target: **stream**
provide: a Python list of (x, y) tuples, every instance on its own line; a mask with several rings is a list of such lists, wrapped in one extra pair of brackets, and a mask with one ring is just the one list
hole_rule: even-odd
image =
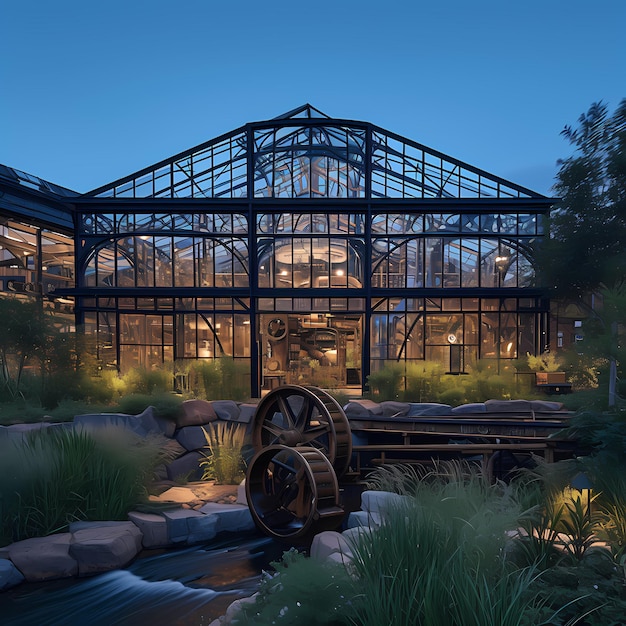
[(90, 578), (57, 580), (43, 583), (25, 583), (0, 594), (0, 623), (4, 626), (133, 626), (144, 624), (155, 626), (205, 626), (225, 612), (227, 608), (235, 599), (252, 595), (257, 590), (262, 571), (269, 569), (270, 562), (278, 560), (287, 548), (271, 539), (253, 534), (221, 538), (208, 544), (164, 551), (145, 551), (126, 569), (107, 572)]

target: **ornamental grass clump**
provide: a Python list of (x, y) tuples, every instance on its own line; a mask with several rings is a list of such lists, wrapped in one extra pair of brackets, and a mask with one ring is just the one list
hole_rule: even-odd
[(203, 470), (202, 480), (213, 480), (219, 484), (239, 484), (245, 475), (245, 465), (242, 451), (245, 441), (245, 428), (238, 424), (219, 421), (209, 425), (203, 429), (207, 443), (206, 450), (206, 457), (199, 462)]
[(0, 540), (4, 544), (23, 539), (66, 531), (70, 522), (80, 520), (125, 520), (129, 511), (144, 500), (156, 466), (163, 460), (163, 437), (142, 438), (120, 427), (105, 427), (88, 431), (61, 427), (50, 427), (3, 446), (3, 453), (0, 457), (0, 502), (1, 514)]
[(355, 605), (357, 614), (354, 623), (364, 626), (373, 626), (381, 624), (433, 626), (443, 624), (451, 625), (502, 626), (525, 624), (523, 617), (538, 609), (529, 590), (537, 574), (533, 567), (514, 570), (506, 559), (507, 532), (515, 528), (521, 511), (506, 485), (489, 485), (477, 473), (464, 474), (461, 463), (440, 463), (431, 471), (406, 470), (413, 478), (421, 474), (421, 480), (411, 483), (398, 479), (401, 472), (396, 468), (386, 468), (369, 479), (380, 484), (395, 485), (400, 493), (410, 492), (411, 497), (389, 508), (383, 524), (373, 532), (362, 536), (354, 544), (353, 566), (362, 593)]

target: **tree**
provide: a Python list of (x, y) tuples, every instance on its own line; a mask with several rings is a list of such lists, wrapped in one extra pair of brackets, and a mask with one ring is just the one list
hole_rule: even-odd
[(626, 99), (623, 100), (611, 116), (605, 103), (595, 103), (579, 119), (579, 127), (566, 126), (561, 134), (575, 147), (574, 155), (561, 161), (554, 190), (561, 199), (548, 219), (549, 235), (538, 252), (538, 270), (543, 283), (549, 286), (556, 297), (580, 300), (597, 290), (618, 287), (626, 281)]
[[(549, 233), (537, 255), (538, 273), (544, 283), (550, 287), (553, 298), (565, 302), (574, 301), (590, 314), (585, 324), (585, 344), (576, 351), (584, 350), (591, 357), (604, 359), (609, 367), (609, 406), (615, 405), (617, 364), (622, 352), (623, 321), (626, 313), (626, 106), (625, 98), (611, 116), (605, 103), (595, 103), (579, 119), (578, 128), (567, 126), (561, 133), (575, 148), (575, 154), (561, 162), (554, 189), (561, 198), (549, 217), (548, 223)], [(595, 306), (594, 293), (603, 306)]]
[(40, 304), (33, 300), (23, 301), (13, 298), (0, 298), (0, 318), (2, 322), (0, 326), (0, 379), (2, 386), (2, 394), (11, 399), (22, 396), (22, 380), (26, 368), (34, 368), (40, 373), (42, 361), (44, 357), (47, 338), (50, 332), (49, 319), (43, 314)]

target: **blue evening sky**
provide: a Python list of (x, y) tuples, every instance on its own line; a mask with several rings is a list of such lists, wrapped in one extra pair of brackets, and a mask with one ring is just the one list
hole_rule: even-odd
[(574, 124), (594, 101), (604, 100), (612, 111), (626, 94), (626, 0), (525, 0), (277, 0), (0, 0), (0, 162), (84, 193), (249, 122), (275, 117), (307, 102), (331, 116), (368, 121), (539, 192), (549, 194), (557, 168), (556, 161), (573, 152), (559, 133), (566, 124)]

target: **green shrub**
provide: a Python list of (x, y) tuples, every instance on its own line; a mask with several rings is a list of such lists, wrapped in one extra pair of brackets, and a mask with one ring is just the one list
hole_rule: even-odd
[(4, 543), (66, 530), (69, 523), (76, 520), (126, 520), (127, 512), (144, 499), (155, 467), (161, 461), (164, 437), (141, 438), (126, 430), (112, 427), (88, 431), (54, 427), (39, 431), (23, 439), (6, 446), (0, 459), (0, 500), (2, 525), (0, 535)]
[(150, 406), (154, 407), (155, 414), (166, 419), (175, 420), (182, 410), (183, 397), (170, 393), (157, 393), (155, 394), (131, 394), (123, 396), (118, 402), (117, 411), (123, 413), (133, 415), (141, 414), (146, 408)]
[(380, 370), (373, 372), (366, 378), (370, 389), (370, 394), (372, 398), (378, 401), (391, 400), (397, 400), (400, 392), (400, 386), (404, 376), (404, 364), (393, 362), (387, 362)]
[(272, 563), (275, 572), (271, 574), (266, 573), (262, 579), (258, 594), (254, 603), (243, 605), (240, 623), (261, 626), (276, 624), (296, 626), (337, 626), (357, 623), (350, 619), (354, 612), (356, 601), (353, 582), (344, 567), (338, 564), (322, 562), (306, 557), (292, 549), (284, 553), (281, 561)]
[[(408, 363), (406, 369), (406, 379), (404, 397), (407, 401), (418, 402), (437, 402), (441, 393), (447, 388), (443, 380), (445, 372), (444, 366), (439, 363), (426, 361), (422, 361), (418, 363)], [(444, 377), (454, 379), (450, 382), (454, 384), (458, 384), (458, 377)]]
[(196, 361), (190, 365), (189, 374), (190, 387), (200, 397), (210, 400), (221, 400), (226, 399), (241, 401), (248, 399), (250, 395), (250, 368), (248, 363), (228, 357), (223, 357), (210, 361)]
[(150, 394), (165, 393), (173, 391), (173, 374), (170, 367), (165, 364), (161, 367), (156, 369), (150, 369), (143, 367), (138, 367), (134, 368), (122, 376), (125, 386), (126, 393), (137, 394)]

